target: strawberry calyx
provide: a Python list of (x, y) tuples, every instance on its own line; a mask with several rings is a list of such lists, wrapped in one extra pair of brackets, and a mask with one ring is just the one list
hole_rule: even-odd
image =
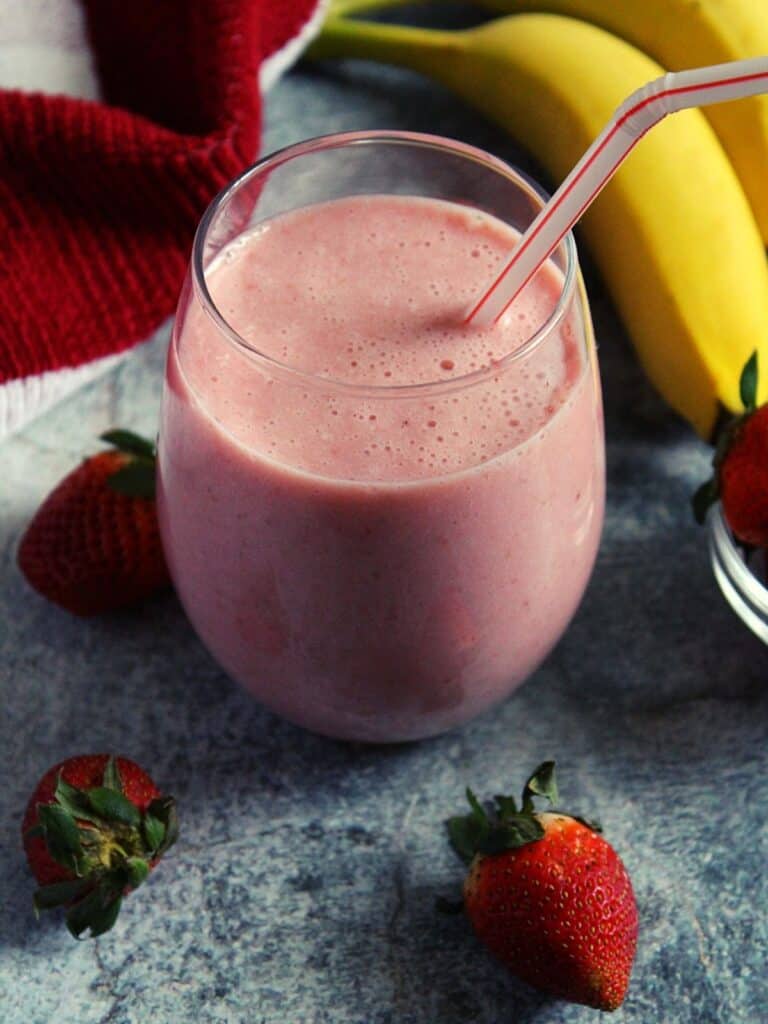
[(153, 443), (130, 431), (120, 428), (114, 428), (100, 435), (100, 439), (125, 456), (121, 466), (108, 479), (108, 485), (115, 491), (130, 497), (151, 499), (155, 497), (155, 483), (156, 449)]
[(721, 498), (721, 480), (720, 471), (730, 449), (745, 424), (757, 410), (758, 376), (758, 354), (756, 349), (745, 364), (740, 375), (739, 387), (740, 397), (744, 411), (730, 418), (718, 433), (712, 460), (713, 475), (698, 487), (691, 499), (692, 512), (697, 523), (701, 525), (705, 522), (709, 508)]
[(174, 843), (178, 835), (178, 822), (173, 798), (165, 795), (154, 799), (143, 812), (126, 797), (117, 763), (111, 756), (105, 767), (101, 785), (87, 789), (79, 789), (67, 783), (59, 772), (53, 803), (37, 803), (37, 822), (25, 835), (42, 837), (51, 858), (72, 875), (70, 879), (38, 887), (33, 898), (36, 913), (61, 906), (67, 906), (66, 922), (68, 929), (76, 939), (89, 929), (91, 937), (103, 934), (113, 926), (120, 910), (123, 895), (141, 885), (153, 866)]
[[(554, 806), (559, 799), (555, 773), (555, 761), (545, 761), (536, 768), (524, 785), (519, 808), (513, 796), (496, 795), (492, 802), (481, 804), (471, 789), (467, 787), (466, 794), (471, 810), (469, 814), (452, 817), (446, 822), (450, 843), (457, 854), (467, 865), (478, 855), (492, 855), (519, 848), (542, 839), (545, 831), (538, 816), (536, 800), (541, 797)], [(594, 831), (601, 831), (599, 824), (572, 814), (567, 815)]]

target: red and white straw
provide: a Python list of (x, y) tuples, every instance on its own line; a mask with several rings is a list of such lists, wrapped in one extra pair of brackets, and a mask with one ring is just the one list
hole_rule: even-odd
[(625, 100), (616, 113), (527, 229), (504, 268), (469, 313), (466, 322), (478, 326), (486, 326), (497, 321), (597, 196), (644, 134), (667, 115), (683, 109), (723, 102), (768, 92), (768, 55), (757, 58), (671, 73), (648, 83)]

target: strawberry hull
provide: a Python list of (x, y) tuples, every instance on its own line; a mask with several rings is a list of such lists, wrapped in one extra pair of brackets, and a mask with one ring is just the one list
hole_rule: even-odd
[(178, 836), (178, 821), (173, 797), (161, 795), (150, 777), (138, 765), (127, 759), (104, 754), (73, 757), (54, 766), (43, 776), (32, 794), (22, 824), (22, 838), (30, 867), (39, 884), (33, 899), (35, 913), (60, 907), (66, 909), (66, 925), (76, 939), (89, 932), (93, 938), (110, 930), (117, 919), (124, 897), (140, 886)]
[[(109, 759), (109, 754), (79, 756), (63, 761), (49, 769), (41, 779), (28, 803), (22, 823), (22, 833), (28, 861), (38, 883), (44, 885), (72, 879), (75, 874), (52, 859), (41, 836), (27, 836), (28, 831), (38, 822), (38, 804), (53, 804), (60, 775), (69, 784), (85, 790), (101, 785), (105, 768)], [(126, 797), (141, 811), (146, 811), (152, 801), (161, 795), (151, 778), (137, 764), (119, 756), (116, 761), (124, 786)]]

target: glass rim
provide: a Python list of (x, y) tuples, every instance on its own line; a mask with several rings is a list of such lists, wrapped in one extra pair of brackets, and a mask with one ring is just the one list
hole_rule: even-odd
[(727, 524), (721, 505), (717, 503), (710, 511), (707, 521), (712, 559), (717, 561), (727, 573), (729, 581), (737, 589), (740, 599), (749, 607), (768, 620), (768, 590), (756, 577), (742, 556)]
[(361, 384), (313, 373), (281, 361), (262, 351), (233, 328), (218, 308), (208, 288), (203, 256), (209, 230), (219, 211), (250, 181), (294, 159), (313, 152), (382, 143), (426, 148), (457, 155), (482, 165), (513, 182), (542, 207), (548, 198), (546, 191), (536, 182), (499, 158), (467, 143), (432, 134), (382, 129), (323, 134), (283, 147), (263, 157), (239, 174), (214, 197), (202, 217), (195, 233), (191, 261), (191, 274), (194, 292), (204, 311), (228, 340), (275, 376), (300, 381), (317, 388), (373, 397), (401, 398), (408, 395), (439, 394), (464, 389), (504, 372), (512, 364), (532, 353), (553, 333), (565, 316), (576, 288), (578, 276), (578, 258), (573, 234), (569, 231), (554, 252), (564, 252), (565, 262), (562, 287), (556, 304), (546, 321), (522, 344), (489, 365), (449, 379), (405, 384)]

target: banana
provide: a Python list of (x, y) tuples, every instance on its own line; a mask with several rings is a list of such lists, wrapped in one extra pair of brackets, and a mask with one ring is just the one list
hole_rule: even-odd
[[(711, 436), (722, 406), (731, 411), (741, 410), (738, 383), (741, 367), (755, 348), (768, 366), (768, 266), (754, 217), (734, 171), (709, 124), (698, 110), (687, 110), (659, 124), (639, 144), (585, 216), (581, 228), (647, 372), (661, 394), (705, 439)], [(663, 74), (663, 69), (636, 48), (592, 24), (555, 15), (526, 14), (498, 19), (466, 31), (448, 32), (350, 20), (333, 14), (310, 52), (316, 58), (355, 56), (412, 67), (450, 87), (520, 139), (557, 182), (565, 176), (625, 97), (641, 85)], [(763, 374), (763, 388), (768, 393), (768, 374)]]
[[(764, 0), (474, 0), (479, 4), (497, 12), (510, 14), (528, 11), (543, 11), (584, 19), (614, 33), (642, 50), (668, 70), (674, 71), (768, 54), (768, 3)], [(738, 175), (752, 208), (764, 241), (768, 244), (768, 95), (749, 98), (739, 102), (707, 107), (703, 111), (718, 136)]]
[[(672, 71), (754, 57), (768, 54), (768, 0), (472, 0), (477, 5), (501, 14), (540, 12), (559, 14), (591, 22), (624, 39), (646, 53), (666, 69)], [(709, 121), (734, 166), (751, 206), (764, 242), (768, 245), (768, 94), (749, 98), (739, 102), (705, 107), (702, 112)], [(341, 14), (358, 14), (374, 8), (397, 7), (411, 0), (332, 0), (331, 12)]]

